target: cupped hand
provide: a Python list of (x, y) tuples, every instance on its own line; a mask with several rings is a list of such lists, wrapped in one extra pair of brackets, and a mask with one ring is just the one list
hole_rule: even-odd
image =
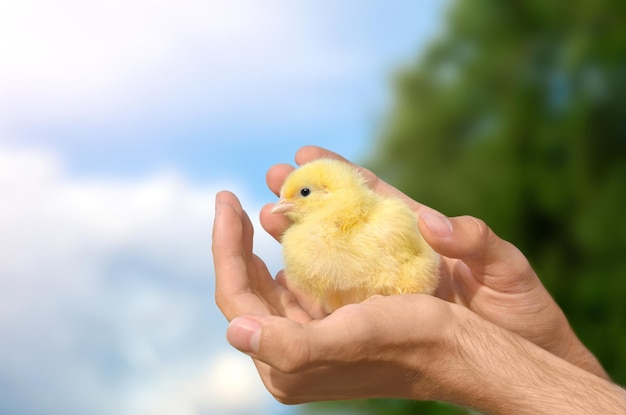
[(272, 278), (262, 260), (253, 254), (252, 238), (253, 230), (249, 219), (234, 194), (220, 191), (216, 199), (216, 211), (213, 235), (213, 253), (216, 276), (216, 302), (230, 323), (226, 336), (232, 345), (251, 356), (266, 387), (282, 403), (297, 403), (323, 400), (392, 397), (418, 399), (441, 399), (439, 378), (448, 374), (442, 367), (449, 363), (450, 349), (453, 343), (454, 305), (428, 295), (376, 296), (362, 303), (345, 306), (330, 315), (316, 319), (297, 302), (293, 294)]
[(259, 373), (266, 387), (279, 401), (289, 404), (327, 400), (375, 398), (400, 398), (426, 400), (447, 398), (441, 392), (441, 385), (452, 376), (445, 366), (450, 364), (455, 337), (453, 333), (457, 319), (451, 304), (431, 296), (415, 295), (374, 297), (361, 303), (344, 306), (322, 319), (301, 323), (286, 318), (268, 315), (260, 315), (237, 317), (229, 326), (227, 337), (230, 343), (256, 360)]
[[(469, 216), (449, 218), (430, 208), (413, 200), (366, 169), (357, 166), (367, 179), (371, 188), (383, 195), (398, 197), (406, 201), (418, 216), (418, 225), (426, 241), (442, 256), (441, 269), (441, 281), (436, 295), (444, 300), (461, 305), (489, 321), (523, 337), (555, 355), (596, 374), (606, 378), (606, 373), (575, 335), (563, 313), (542, 284), (525, 257), (515, 246), (499, 238), (483, 221)], [(270, 212), (272, 205), (268, 204), (261, 210), (261, 225), (278, 240), (288, 224), (287, 218)], [(300, 149), (296, 154), (296, 163), (300, 165), (318, 158), (327, 157), (348, 161), (339, 155), (318, 147), (308, 146)], [(285, 178), (294, 168), (284, 163), (271, 167), (266, 178), (268, 186), (277, 196)], [(292, 286), (281, 276), (276, 280), (289, 291), (309, 315), (319, 317), (318, 311), (310, 306), (311, 300)]]

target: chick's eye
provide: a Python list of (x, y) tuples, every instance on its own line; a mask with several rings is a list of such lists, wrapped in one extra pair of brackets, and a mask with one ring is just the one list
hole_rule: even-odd
[(311, 193), (309, 192), (311, 192), (309, 188), (305, 187), (306, 188), (302, 188), (300, 191), (301, 196), (306, 197)]

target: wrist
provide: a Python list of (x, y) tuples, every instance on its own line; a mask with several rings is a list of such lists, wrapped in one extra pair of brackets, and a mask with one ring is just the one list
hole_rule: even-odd
[(452, 340), (455, 353), (451, 354), (446, 369), (442, 372), (440, 394), (436, 399), (494, 414), (548, 414), (557, 413), (588, 414), (592, 413), (617, 414), (626, 410), (626, 395), (622, 389), (514, 334), (490, 323), (471, 313), (460, 310)]
[(453, 307), (455, 318), (450, 320), (450, 326), (442, 340), (442, 349), (447, 351), (446, 361), (443, 367), (435, 367), (432, 376), (436, 379), (436, 383), (439, 387), (433, 399), (467, 407), (471, 407), (484, 410), (478, 403), (490, 399), (490, 388), (486, 383), (490, 378), (483, 375), (484, 368), (490, 364), (489, 350), (498, 346), (493, 344), (490, 334), (484, 330), (490, 325), (477, 315), (463, 307)]
[(442, 401), (463, 406), (472, 406), (471, 402), (475, 399), (480, 399), (483, 390), (476, 388), (477, 382), (475, 378), (477, 372), (472, 369), (473, 363), (482, 361), (482, 357), (476, 355), (476, 341), (469, 338), (468, 333), (473, 331), (481, 332), (473, 329), (482, 319), (468, 309), (447, 302), (449, 315), (445, 320), (440, 320), (439, 329), (435, 331), (430, 343), (429, 350), (424, 349), (424, 342), (420, 346), (420, 351), (412, 354), (412, 360), (409, 366), (415, 369), (407, 378), (424, 379), (429, 379), (429, 382), (416, 382), (409, 398), (413, 399)]
[(609, 381), (610, 379), (608, 375), (594, 355), (588, 350), (576, 335), (562, 311), (558, 309), (560, 315), (554, 330), (550, 334), (550, 340), (544, 345), (538, 344), (549, 352), (580, 368)]
[(584, 345), (578, 338), (572, 330), (570, 329), (571, 334), (568, 346), (563, 356), (563, 359), (582, 369), (587, 371), (599, 377), (611, 381), (609, 376), (595, 356)]

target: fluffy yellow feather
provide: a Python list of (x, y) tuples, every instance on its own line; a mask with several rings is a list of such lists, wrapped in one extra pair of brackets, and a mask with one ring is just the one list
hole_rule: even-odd
[(396, 198), (383, 197), (369, 188), (364, 177), (351, 164), (331, 159), (319, 159), (306, 164), (295, 170), (287, 177), (280, 191), (280, 198), (273, 208), (273, 213), (284, 213), (292, 222), (281, 237), (286, 278), (321, 301), (327, 311), (331, 312), (346, 304), (360, 302), (374, 295), (390, 295), (406, 293), (432, 293), (437, 286), (439, 273), (439, 256), (426, 243), (418, 230), (416, 216), (404, 202)]

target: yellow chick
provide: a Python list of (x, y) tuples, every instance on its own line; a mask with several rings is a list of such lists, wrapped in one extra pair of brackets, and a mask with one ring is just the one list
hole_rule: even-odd
[(439, 256), (426, 243), (418, 230), (416, 217), (413, 211), (400, 199), (381, 196), (369, 188), (364, 177), (351, 164), (331, 159), (319, 159), (306, 164), (295, 170), (287, 177), (280, 191), (280, 198), (271, 211), (275, 213), (284, 213), (292, 222), (281, 237), (286, 278), (321, 301), (327, 311), (331, 312), (346, 304), (360, 302), (374, 295), (390, 295), (406, 293), (423, 293), (432, 294), (437, 285), (439, 277)]

